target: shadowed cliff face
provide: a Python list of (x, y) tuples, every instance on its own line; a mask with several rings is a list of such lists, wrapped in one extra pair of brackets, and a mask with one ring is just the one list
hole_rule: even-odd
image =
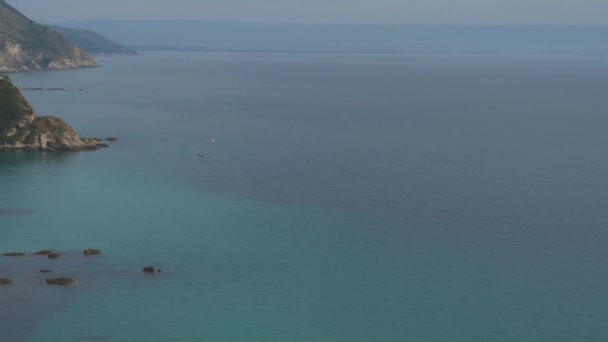
[(43, 70), (52, 70), (96, 66), (96, 62), (93, 57), (80, 48), (74, 45), (61, 35), (50, 28), (36, 23), (32, 21), (7, 4), (4, 0), (0, 0), (0, 72), (13, 72)]
[(89, 138), (80, 138), (76, 132), (69, 125), (59, 118), (50, 116), (42, 117), (37, 117), (34, 110), (7, 76), (0, 76), (0, 149), (11, 149), (54, 150), (92, 150), (107, 146), (99, 139)]

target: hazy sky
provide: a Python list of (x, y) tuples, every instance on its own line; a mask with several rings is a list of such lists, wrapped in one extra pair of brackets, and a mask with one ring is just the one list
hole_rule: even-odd
[(211, 21), (294, 22), (303, 23), (363, 23), (396, 24), (421, 23), (434, 24), (560, 24), (583, 25), (608, 25), (608, 0), (170, 0), (8, 0), (9, 3), (34, 20), (50, 22), (101, 18), (110, 19), (193, 19)]

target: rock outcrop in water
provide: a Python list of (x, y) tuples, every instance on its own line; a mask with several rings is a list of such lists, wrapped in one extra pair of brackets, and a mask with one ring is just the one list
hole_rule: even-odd
[(0, 76), (0, 150), (19, 149), (48, 151), (59, 150), (69, 151), (84, 150), (93, 150), (108, 146), (99, 139), (93, 138), (80, 138), (73, 128), (59, 118), (51, 116), (38, 117), (33, 109), (7, 76)]
[(36, 23), (26, 17), (4, 1), (0, 0), (0, 72), (16, 72), (42, 70), (53, 70), (96, 66), (96, 61), (92, 56), (72, 43), (62, 35), (50, 28)]
[[(48, 278), (36, 279), (36, 281), (43, 281), (50, 285), (70, 285), (76, 282), (75, 279), (63, 276), (53, 278)], [(60, 257), (63, 255), (54, 252), (50, 249), (45, 249), (30, 254), (28, 253), (28, 257), (39, 260), (39, 256), (46, 256), (52, 259)], [(102, 251), (98, 249), (90, 249), (90, 248), (83, 251), (83, 255), (81, 260), (88, 259), (88, 255), (97, 255), (102, 254)], [(148, 274), (163, 273), (163, 269), (158, 269), (153, 266), (147, 266), (140, 270)], [(61, 259), (53, 262), (58, 267), (57, 272), (59, 276), (65, 271), (65, 265)], [(8, 285), (14, 282), (12, 278), (0, 278), (0, 285)], [(55, 271), (47, 268), (36, 268), (40, 274), (44, 274), (55, 273)], [(26, 256), (26, 253), (14, 252), (4, 253), (0, 254), (6, 256)], [(70, 252), (66, 252), (66, 258), (73, 257), (76, 255)], [(93, 264), (88, 262), (85, 264), (87, 269)], [(104, 272), (100, 272), (98, 276), (103, 276)], [(64, 271), (61, 270), (61, 265), (64, 265)], [(17, 278), (17, 283), (19, 283), (21, 279)], [(10, 274), (2, 274), (3, 277), (4, 277)], [(69, 268), (73, 270), (73, 265)], [(122, 275), (125, 272), (121, 271)], [(28, 281), (33, 280), (28, 278)], [(38, 266), (46, 264), (44, 263)], [(74, 271), (70, 271), (71, 274)]]
[(66, 278), (62, 277), (63, 278), (50, 278), (46, 279), (46, 283), (52, 285), (69, 285), (75, 282), (75, 280), (70, 278)]
[(154, 273), (155, 271), (155, 267), (153, 266), (145, 266), (142, 270), (143, 272), (150, 273)]
[(83, 251), (84, 256), (97, 255), (101, 254), (101, 250), (97, 249), (87, 249)]
[(4, 253), (1, 255), (6, 256), (14, 257), (17, 256), (25, 256), (25, 253), (17, 252), (10, 252), (8, 253)]

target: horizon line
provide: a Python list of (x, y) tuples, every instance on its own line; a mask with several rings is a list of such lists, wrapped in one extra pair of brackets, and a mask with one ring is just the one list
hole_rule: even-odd
[(284, 25), (307, 26), (359, 26), (392, 27), (424, 26), (431, 27), (462, 27), (481, 28), (504, 27), (510, 28), (523, 27), (559, 27), (582, 28), (608, 28), (608, 24), (474, 24), (452, 23), (404, 23), (400, 24), (380, 23), (312, 23), (290, 22), (276, 22), (254, 21), (224, 20), (185, 19), (124, 19), (102, 18), (93, 18), (91, 19), (84, 19), (57, 21), (34, 20), (37, 22), (42, 23), (58, 24), (63, 23), (73, 23), (97, 21), (132, 22), (174, 22), (216, 24), (230, 24), (253, 25)]

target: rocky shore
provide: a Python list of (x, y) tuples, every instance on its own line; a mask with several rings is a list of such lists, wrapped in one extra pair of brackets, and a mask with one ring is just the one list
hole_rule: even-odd
[(59, 118), (52, 116), (37, 117), (35, 111), (12, 83), (7, 75), (0, 76), (0, 150), (27, 150), (50, 151), (65, 151), (94, 150), (109, 146), (100, 139), (94, 138), (81, 138), (72, 127)]
[(19, 130), (15, 128), (8, 132), (7, 138), (18, 133), (20, 136), (8, 143), (0, 144), (0, 150), (28, 150), (51, 151), (66, 151), (95, 150), (100, 148), (109, 147), (101, 139), (95, 138), (80, 138), (71, 126), (61, 119), (52, 116), (38, 117), (31, 121), (26, 129)]
[(57, 58), (49, 62), (45, 52), (39, 53), (35, 51), (31, 51), (19, 44), (6, 43), (3, 49), (0, 49), (0, 72), (12, 73), (13, 72), (23, 72), (47, 70), (58, 70), (89, 67), (97, 67), (96, 59), (81, 49), (75, 46), (71, 46), (67, 50), (66, 56), (62, 58)]

